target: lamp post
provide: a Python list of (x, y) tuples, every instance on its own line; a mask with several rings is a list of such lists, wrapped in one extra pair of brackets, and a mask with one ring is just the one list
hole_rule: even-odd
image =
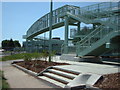
[(52, 9), (53, 5), (52, 4), (52, 0), (51, 1), (50, 7), (50, 11), (49, 24), (49, 62), (51, 62), (51, 57), (52, 47), (51, 43), (52, 31)]

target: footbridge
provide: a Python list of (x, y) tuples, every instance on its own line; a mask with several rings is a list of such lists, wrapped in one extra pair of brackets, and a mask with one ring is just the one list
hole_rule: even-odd
[[(55, 10), (53, 10), (52, 15), (52, 28), (53, 30), (60, 27), (65, 26), (65, 38), (64, 43), (62, 46), (61, 52), (65, 54), (71, 53), (69, 49), (71, 48), (68, 43), (69, 38), (68, 37), (69, 25), (76, 26), (77, 26), (77, 33), (74, 35), (72, 40), (74, 41), (75, 39), (74, 47), (76, 47), (72, 49), (76, 49), (76, 55), (80, 57), (83, 56), (92, 56), (90, 55), (98, 56), (110, 50), (110, 49), (114, 49), (116, 50), (118, 49), (120, 44), (118, 41), (120, 38), (120, 24), (119, 26), (120, 20), (120, 2), (103, 2), (105, 3), (100, 3), (93, 5), (80, 8), (81, 7), (70, 5), (66, 5)], [(35, 22), (28, 30), (25, 36), (23, 37), (27, 40), (30, 40), (39, 35), (48, 31), (49, 31), (49, 27), (50, 13), (48, 13), (42, 17)], [(92, 29), (83, 30), (79, 27), (81, 27), (81, 23), (90, 24), (92, 24)]]

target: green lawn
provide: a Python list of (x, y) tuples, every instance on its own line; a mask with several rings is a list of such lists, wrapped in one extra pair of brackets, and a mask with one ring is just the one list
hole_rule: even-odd
[[(33, 59), (33, 58), (38, 60), (40, 58), (45, 58), (45, 59), (50, 55), (48, 53), (44, 51), (45, 52), (39, 53), (34, 52), (36, 53), (25, 53), (15, 54), (7, 56), (4, 56), (0, 58), (0, 61), (4, 61), (13, 60), (20, 59), (29, 60)], [(54, 51), (50, 54), (51, 56), (51, 57), (55, 55), (55, 51)]]
[(21, 59), (24, 58), (25, 53), (20, 53), (22, 54), (15, 54), (8, 56), (3, 56), (1, 59), (0, 57), (0, 61), (4, 61), (11, 60)]

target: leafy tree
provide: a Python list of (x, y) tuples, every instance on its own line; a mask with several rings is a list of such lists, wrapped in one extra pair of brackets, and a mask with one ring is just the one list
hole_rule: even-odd
[(10, 39), (9, 44), (10, 49), (13, 50), (14, 47), (15, 49), (15, 47), (14, 43), (12, 39)]
[(3, 40), (2, 43), (2, 49), (9, 50), (9, 40)]
[(10, 40), (3, 40), (2, 43), (2, 49), (5, 49), (7, 51), (11, 51), (16, 47), (21, 47), (20, 43), (18, 42), (20, 41), (15, 40), (14, 42), (11, 38)]
[(15, 40), (14, 43), (15, 47), (21, 47), (21, 46), (18, 40)]

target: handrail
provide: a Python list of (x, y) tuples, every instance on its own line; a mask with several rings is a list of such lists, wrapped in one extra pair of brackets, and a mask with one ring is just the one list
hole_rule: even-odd
[[(78, 49), (79, 47), (79, 50), (84, 51), (82, 50), (89, 48), (87, 47), (91, 47), (94, 43), (98, 41), (105, 36), (111, 32), (113, 32), (118, 31), (113, 29), (111, 30), (107, 29), (110, 30), (106, 32), (102, 32), (106, 30), (103, 30), (107, 28), (103, 27), (99, 30), (94, 30), (97, 32), (91, 36), (91, 37), (86, 39), (86, 41), (84, 38), (83, 42), (79, 43), (81, 44), (77, 43), (76, 45)], [(94, 39), (92, 43), (92, 40), (95, 36), (98, 36), (99, 37), (97, 41), (96, 39), (94, 42)], [(86, 47), (86, 45), (87, 45), (87, 46)]]
[(95, 32), (103, 26), (104, 25), (100, 25), (99, 27), (94, 30), (81, 40), (78, 42), (76, 43), (81, 43), (82, 42), (89, 37)]

